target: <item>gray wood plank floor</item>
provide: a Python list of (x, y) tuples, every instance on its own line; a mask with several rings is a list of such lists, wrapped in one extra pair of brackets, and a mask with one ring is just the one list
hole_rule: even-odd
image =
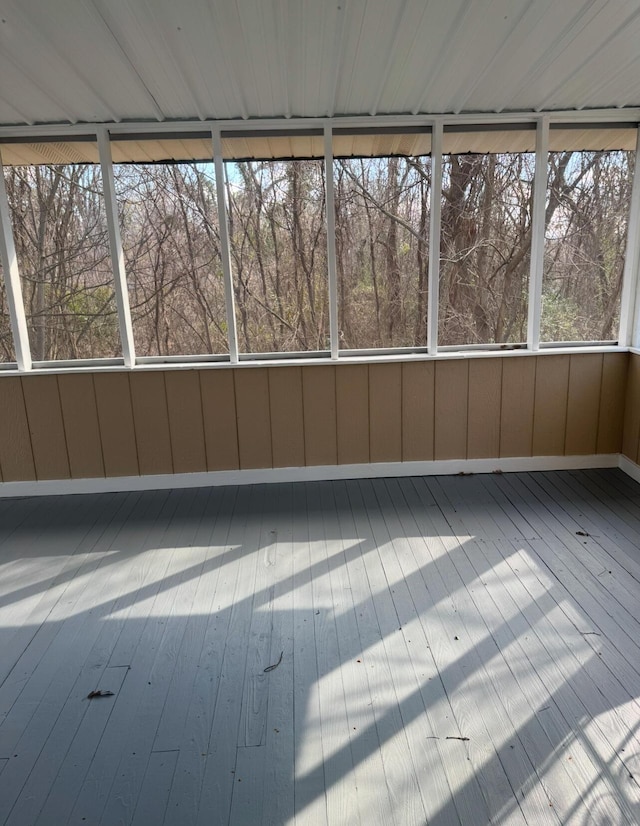
[[(640, 487), (616, 469), (582, 472), (483, 475), (204, 489), (0, 501), (0, 823), (9, 826), (88, 824), (151, 826), (419, 824), (442, 826), (501, 824), (606, 826), (640, 824)], [(92, 690), (114, 693), (87, 700)]]

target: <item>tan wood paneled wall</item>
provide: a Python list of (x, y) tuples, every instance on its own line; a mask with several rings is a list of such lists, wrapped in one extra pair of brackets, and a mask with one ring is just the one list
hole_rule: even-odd
[[(3, 481), (179, 473), (233, 469), (543, 455), (614, 453), (621, 451), (629, 355), (624, 353), (456, 359), (436, 361), (214, 369), (160, 370), (0, 377), (0, 471)], [(625, 429), (625, 453), (635, 459), (638, 455), (640, 428), (640, 357), (633, 357), (627, 419), (634, 413), (636, 424)]]
[(640, 464), (640, 356), (635, 354), (629, 354), (627, 387), (622, 447), (621, 452), (634, 462)]

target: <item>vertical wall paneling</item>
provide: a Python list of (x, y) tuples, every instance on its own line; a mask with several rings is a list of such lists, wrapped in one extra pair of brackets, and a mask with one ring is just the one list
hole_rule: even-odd
[(302, 390), (302, 373), (300, 367), (277, 367), (268, 369), (271, 428), (271, 437), (274, 467), (290, 467), (305, 466), (303, 405)]
[(499, 457), (500, 441), (502, 366), (502, 359), (488, 358), (470, 360), (469, 365), (468, 442), (467, 459)]
[(26, 376), (22, 378), (23, 389), (37, 478), (42, 479), (65, 479), (70, 477), (70, 472), (57, 378), (54, 374), (50, 376)]
[(330, 465), (337, 464), (336, 382), (335, 375), (335, 367), (327, 365), (320, 366), (307, 366), (302, 368), (305, 440), (305, 452), (307, 465)]
[(96, 401), (92, 374), (59, 374), (58, 382), (70, 470), (72, 478), (105, 476)]
[(532, 455), (534, 399), (536, 359), (529, 357), (510, 357), (503, 360), (503, 375), (501, 415), (500, 457), (514, 456), (523, 457)]
[(271, 432), (269, 401), (268, 368), (246, 368), (236, 370), (234, 374), (237, 416), (240, 468), (264, 468), (272, 466)]
[(369, 366), (365, 364), (338, 365), (336, 369), (337, 448), (338, 464), (369, 463)]
[(434, 390), (435, 368), (434, 361), (428, 362), (410, 362), (402, 364), (402, 461), (426, 461), (434, 459)]
[(200, 379), (207, 464), (207, 470), (212, 471), (235, 469), (239, 468), (238, 442), (234, 377), (232, 370), (202, 370), (199, 375)]
[(533, 455), (546, 455), (557, 456), (564, 455), (565, 449), (566, 418), (568, 395), (570, 355), (547, 355), (537, 357), (534, 409)]
[(170, 435), (165, 386), (165, 374), (154, 371), (132, 371), (129, 376), (139, 465), (141, 475), (152, 474), (163, 474), (173, 472)]
[(106, 477), (138, 475), (139, 471), (129, 376), (125, 373), (111, 372), (104, 373), (96, 372), (93, 376), (98, 418)]
[(570, 356), (569, 389), (565, 448), (567, 455), (593, 454), (596, 450), (602, 375), (603, 354), (583, 354)]
[(448, 359), (386, 363), (244, 367), (232, 369), (147, 370), (2, 376), (0, 380), (0, 480), (91, 478), (259, 468), (498, 457), (610, 454), (620, 451), (636, 462), (640, 453), (640, 355), (616, 352)]
[(639, 449), (640, 425), (640, 356), (632, 353), (629, 356), (626, 393), (622, 448), (622, 453), (633, 461), (637, 461)]
[(2, 377), (0, 385), (0, 463), (3, 481), (13, 481), (34, 480), (36, 476), (21, 380), (19, 377)]
[[(636, 380), (638, 387), (637, 407), (635, 409), (635, 427), (636, 431), (635, 456), (634, 462), (640, 463), (640, 389), (640, 374), (636, 376)], [(638, 358), (635, 354), (630, 355), (634, 360)], [(630, 381), (630, 376), (628, 372), (627, 380)]]
[(370, 429), (370, 450), (371, 462), (394, 462), (402, 460), (402, 371), (400, 363), (389, 363), (385, 364), (370, 364), (369, 369)]
[(166, 372), (165, 381), (174, 472), (181, 473), (206, 471), (207, 467), (199, 376), (196, 370), (175, 370)]
[(435, 366), (435, 411), (434, 434), (434, 455), (436, 460), (455, 459), (466, 459), (467, 441), (468, 388), (468, 361), (464, 359), (437, 362)]
[(616, 453), (621, 450), (627, 370), (629, 355), (621, 353), (604, 354), (603, 361), (602, 382), (600, 398), (598, 430), (596, 452), (604, 454)]

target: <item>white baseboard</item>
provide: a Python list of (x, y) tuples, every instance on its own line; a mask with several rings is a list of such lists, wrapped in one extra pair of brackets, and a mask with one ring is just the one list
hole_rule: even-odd
[[(634, 476), (633, 468), (640, 475), (640, 467), (617, 454), (606, 455), (515, 457), (496, 459), (449, 460), (358, 464), (266, 469), (254, 469), (176, 474), (59, 480), (0, 482), (0, 497), (16, 497), (110, 492), (287, 482), (406, 476), (444, 475), (547, 470), (561, 470), (620, 467), (640, 482), (640, 476)], [(633, 467), (629, 471), (623, 461)]]
[(640, 466), (625, 456), (621, 454), (619, 456), (619, 461), (618, 465), (620, 469), (636, 481), (640, 483)]

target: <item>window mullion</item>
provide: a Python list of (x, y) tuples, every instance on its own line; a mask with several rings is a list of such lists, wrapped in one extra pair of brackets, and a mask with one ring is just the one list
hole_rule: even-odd
[(432, 355), (437, 354), (438, 336), (440, 252), (441, 208), (442, 182), (442, 145), (443, 125), (441, 121), (436, 121), (433, 125), (432, 132), (431, 155), (431, 204), (430, 215), (427, 313), (427, 334), (428, 352)]
[(125, 366), (131, 368), (135, 367), (135, 349), (123, 249), (119, 225), (110, 141), (109, 134), (106, 128), (99, 128), (97, 132), (97, 138), (103, 183), (103, 191), (105, 206), (112, 268), (114, 279), (115, 295), (121, 341)]
[(540, 345), (540, 329), (542, 306), (542, 288), (544, 257), (545, 233), (545, 214), (549, 137), (549, 120), (546, 116), (538, 119), (536, 134), (536, 151), (533, 199), (530, 263), (529, 295), (527, 337), (527, 345), (530, 350), (537, 351)]
[(239, 360), (236, 321), (230, 246), (229, 229), (224, 180), (224, 165), (222, 153), (221, 131), (215, 128), (212, 132), (212, 140), (215, 170), (218, 216), (221, 246), (221, 262), (223, 271), (229, 354), (231, 363), (236, 364)]
[(328, 284), (331, 359), (337, 359), (339, 355), (338, 309), (337, 272), (336, 253), (335, 218), (335, 202), (333, 168), (332, 128), (330, 124), (324, 127), (324, 157), (326, 204), (327, 254)]
[(622, 287), (618, 343), (622, 346), (628, 346), (633, 342), (635, 347), (640, 332), (637, 314), (640, 304), (637, 299), (637, 291), (640, 286), (638, 282), (640, 258), (640, 127), (636, 136), (636, 146), (634, 172), (629, 218)]
[(14, 240), (4, 176), (2, 161), (0, 156), (0, 260), (2, 261), (8, 306), (18, 369), (22, 371), (27, 371), (31, 369), (32, 363), (24, 305)]

